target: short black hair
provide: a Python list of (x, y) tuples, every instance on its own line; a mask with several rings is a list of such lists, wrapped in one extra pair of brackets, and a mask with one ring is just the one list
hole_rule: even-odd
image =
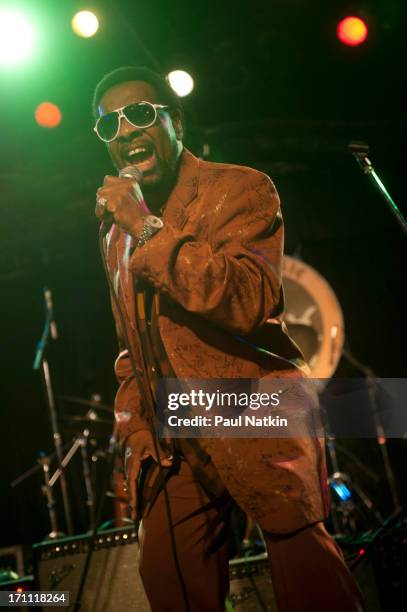
[(134, 66), (127, 66), (125, 67), (120, 67), (105, 75), (96, 86), (93, 97), (92, 104), (92, 111), (94, 119), (98, 119), (98, 105), (105, 92), (114, 86), (123, 82), (134, 81), (141, 81), (146, 82), (153, 86), (159, 97), (159, 102), (168, 105), (170, 109), (179, 111), (182, 118), (183, 112), (182, 105), (179, 98), (170, 85), (167, 78), (143, 66), (138, 67)]

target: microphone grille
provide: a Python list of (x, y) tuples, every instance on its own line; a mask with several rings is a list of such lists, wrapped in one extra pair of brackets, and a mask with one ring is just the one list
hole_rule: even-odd
[(138, 182), (140, 182), (142, 178), (142, 171), (138, 168), (135, 166), (126, 166), (119, 171), (119, 177), (122, 178), (126, 178), (134, 180)]

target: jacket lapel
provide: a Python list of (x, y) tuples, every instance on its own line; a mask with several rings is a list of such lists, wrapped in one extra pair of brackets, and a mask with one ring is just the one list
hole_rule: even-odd
[(163, 221), (175, 228), (181, 230), (184, 226), (187, 220), (186, 207), (194, 200), (197, 195), (198, 191), (200, 164), (199, 159), (186, 149), (184, 149), (181, 160), (177, 182), (166, 204), (163, 215)]
[[(200, 163), (199, 159), (186, 149), (184, 149), (181, 159), (177, 181), (167, 201), (163, 215), (164, 222), (179, 230), (183, 228), (187, 220), (186, 207), (196, 198), (198, 191)], [(121, 292), (129, 320), (133, 329), (135, 329), (135, 282), (128, 268), (131, 251), (134, 247), (134, 241), (132, 237), (122, 232), (120, 232), (116, 245), (117, 251), (117, 266), (120, 282)]]

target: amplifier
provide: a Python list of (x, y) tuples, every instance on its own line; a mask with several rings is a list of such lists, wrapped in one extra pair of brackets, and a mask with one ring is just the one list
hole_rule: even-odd
[(20, 577), (24, 575), (24, 550), (22, 546), (15, 545), (3, 548), (0, 548), (0, 574), (4, 575), (4, 580), (8, 579), (6, 574), (10, 574), (10, 579)]
[(238, 612), (257, 612), (260, 610), (270, 612), (277, 612), (277, 606), (274, 595), (267, 555), (267, 553), (263, 553), (258, 555), (245, 558), (234, 559), (229, 562), (230, 588), (229, 600), (233, 611)]
[[(105, 531), (97, 536), (95, 548), (82, 599), (81, 612), (151, 612), (138, 572), (139, 550), (136, 530), (131, 527)], [(75, 601), (90, 539), (90, 535), (82, 535), (33, 545), (37, 590), (57, 590), (70, 592), (70, 611)], [(230, 561), (230, 593), (226, 607), (236, 612), (256, 612), (260, 611), (277, 612), (266, 554), (259, 555)], [(49, 606), (42, 609), (61, 612), (61, 607)], [(157, 577), (157, 588), (159, 588), (159, 577)]]
[[(136, 530), (132, 527), (104, 531), (97, 536), (94, 551), (82, 598), (81, 612), (113, 612), (124, 611), (151, 612), (138, 572), (139, 552)], [(70, 610), (75, 602), (80, 580), (88, 549), (90, 537), (88, 534), (35, 544), (33, 548), (38, 590), (57, 590), (70, 592)], [(42, 609), (60, 612), (65, 608), (50, 606)]]
[[(103, 531), (97, 537), (93, 556), (82, 599), (81, 612), (151, 612), (138, 571), (139, 553), (136, 531), (133, 526)], [(388, 531), (381, 530), (380, 537), (346, 538), (336, 538), (345, 554), (347, 562), (365, 597), (368, 612), (394, 612), (398, 607), (397, 600), (403, 600), (407, 575), (406, 548), (407, 521), (400, 521)], [(35, 589), (69, 591), (71, 604), (75, 603), (80, 579), (85, 560), (90, 538), (89, 534), (45, 542), (34, 545)], [(225, 607), (236, 612), (277, 611), (266, 552), (255, 556), (234, 559), (229, 562), (230, 576), (230, 592)], [(16, 590), (10, 583), (2, 583), (5, 589)], [(53, 606), (44, 609), (60, 612), (62, 608)], [(6, 551), (15, 553), (15, 548)], [(159, 588), (159, 577), (157, 577), (157, 588)]]

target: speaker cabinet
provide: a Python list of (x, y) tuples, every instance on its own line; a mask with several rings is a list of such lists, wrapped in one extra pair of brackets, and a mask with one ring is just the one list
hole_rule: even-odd
[[(139, 549), (134, 528), (121, 528), (102, 532), (97, 536), (96, 543), (82, 598), (81, 612), (113, 612), (124, 611), (151, 612), (138, 572)], [(70, 606), (75, 603), (81, 577), (89, 544), (89, 536), (78, 536), (34, 545), (35, 566), (39, 590), (70, 591)], [(60, 612), (64, 608), (52, 606), (42, 608), (46, 610), (53, 610)]]

